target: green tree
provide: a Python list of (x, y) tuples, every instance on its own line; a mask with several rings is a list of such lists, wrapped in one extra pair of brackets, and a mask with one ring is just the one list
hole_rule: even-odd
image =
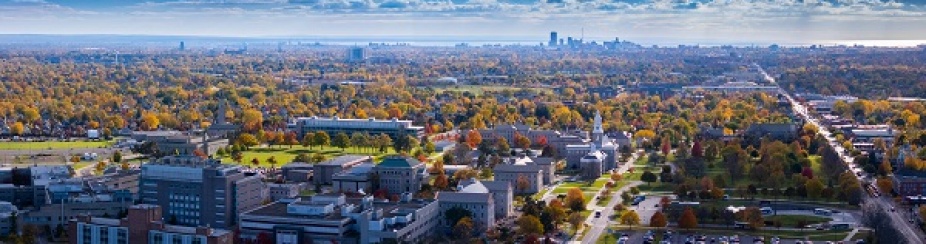
[(319, 131), (314, 135), (313, 142), (314, 140), (314, 145), (324, 147), (329, 145), (331, 141), (331, 139), (329, 135), (324, 131)]
[(471, 217), (473, 216), (472, 212), (463, 208), (459, 207), (452, 207), (447, 210), (446, 210), (444, 214), (445, 220), (449, 223), (456, 223), (465, 217)]
[(536, 234), (540, 234), (544, 233), (543, 225), (537, 217), (530, 215), (522, 215), (516, 222), (519, 228), (518, 232), (522, 235)]
[(343, 152), (345, 148), (350, 147), (351, 141), (349, 137), (346, 133), (342, 132), (336, 135), (331, 142), (332, 145), (339, 148), (340, 148)]
[(434, 143), (430, 141), (428, 141), (425, 146), (424, 148), (424, 152), (428, 154), (432, 154), (437, 151)]
[(112, 161), (116, 163), (118, 163), (122, 162), (122, 155), (121, 151), (118, 151), (118, 150), (114, 152), (112, 156)]
[(805, 182), (805, 187), (807, 194), (808, 197), (813, 198), (818, 198), (821, 196), (825, 186), (824, 185), (819, 179), (810, 179)]
[(314, 133), (308, 132), (303, 136), (303, 138), (300, 144), (304, 147), (308, 147), (311, 149), (315, 144)]
[(645, 170), (641, 176), (641, 180), (648, 183), (647, 184), (647, 185), (658, 180), (658, 177), (653, 173), (648, 170)]

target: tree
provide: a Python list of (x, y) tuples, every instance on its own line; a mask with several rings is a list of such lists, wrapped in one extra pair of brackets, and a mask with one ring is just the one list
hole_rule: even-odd
[(345, 133), (344, 132), (340, 132), (335, 136), (331, 142), (332, 145), (339, 148), (340, 148), (343, 152), (345, 148), (350, 147), (351, 143), (349, 136)]
[(309, 147), (311, 150), (311, 147), (315, 145), (314, 133), (308, 132), (303, 136), (303, 138), (300, 144), (304, 147)]
[(242, 145), (249, 149), (251, 147), (255, 146), (259, 144), (259, 142), (255, 136), (251, 134), (247, 133), (241, 133), (243, 134), (239, 135), (236, 141), (239, 145)]
[(658, 180), (656, 175), (648, 170), (645, 170), (641, 176), (641, 180), (648, 183), (647, 184), (647, 185)]
[(122, 162), (122, 155), (121, 151), (118, 151), (118, 150), (114, 152), (112, 156), (112, 162), (118, 163)]
[(471, 217), (473, 216), (472, 212), (463, 208), (459, 207), (451, 207), (450, 209), (446, 210), (444, 215), (445, 219), (448, 223), (456, 223), (460, 221), (461, 219)]
[(274, 157), (276, 156), (272, 156), (268, 158), (267, 161), (271, 166), (271, 169), (275, 168), (275, 166), (278, 162), (276, 158)]
[(285, 133), (284, 138), (284, 144), (288, 145), (290, 149), (291, 147), (300, 143), (295, 132), (290, 131), (290, 132)]
[(239, 151), (234, 151), (232, 154), (232, 158), (236, 163), (241, 164), (243, 159), (243, 153)]
[(543, 225), (537, 217), (530, 215), (522, 215), (516, 222), (519, 228), (518, 233), (523, 235), (536, 234), (543, 234), (544, 230)]
[(10, 127), (10, 133), (14, 135), (22, 135), (24, 132), (25, 127), (23, 123), (21, 122), (16, 122), (11, 126)]
[(920, 207), (918, 209), (918, 213), (920, 217), (923, 222), (926, 222), (926, 205), (920, 205)]
[(660, 211), (656, 211), (652, 216), (650, 220), (650, 227), (658, 228), (662, 228), (667, 226), (668, 222), (666, 216)]
[(457, 221), (453, 228), (453, 232), (455, 236), (463, 240), (468, 240), (470, 239), (474, 229), (474, 224), (472, 220), (469, 216), (465, 216), (467, 217), (463, 217)]
[(368, 138), (365, 134), (359, 132), (355, 132), (351, 134), (350, 139), (351, 145), (355, 147), (364, 147), (369, 145)]
[(428, 154), (433, 154), (435, 151), (436, 153), (436, 147), (434, 143), (430, 141), (427, 141), (424, 148), (424, 152)]
[(812, 180), (807, 180), (804, 186), (806, 190), (807, 194), (808, 197), (813, 198), (819, 198), (821, 195), (823, 191), (825, 186), (823, 184), (819, 179), (810, 179)]
[(141, 121), (141, 126), (142, 130), (157, 130), (160, 125), (160, 121), (156, 114), (152, 113), (146, 113), (142, 116)]
[(695, 158), (700, 158), (704, 156), (704, 152), (702, 148), (701, 142), (700, 140), (696, 140), (691, 148), (691, 156)]
[(620, 217), (620, 223), (626, 225), (628, 225), (632, 230), (632, 226), (640, 224), (641, 221), (639, 215), (633, 210), (629, 210), (631, 211), (625, 211)]
[(740, 220), (747, 223), (751, 229), (758, 229), (764, 226), (764, 221), (763, 216), (760, 209), (756, 207), (748, 207), (742, 211), (736, 212)]
[(678, 221), (678, 224), (679, 228), (688, 229), (697, 228), (698, 222), (693, 210), (689, 207), (686, 207), (680, 217)]
[(586, 219), (577, 211), (570, 214), (567, 220), (573, 227), (574, 231), (577, 232), (581, 223)]
[(465, 139), (466, 139), (466, 143), (471, 147), (469, 148), (474, 148), (482, 142), (482, 137), (478, 130), (473, 129), (468, 132)]
[(521, 135), (520, 133), (516, 133), (514, 136), (515, 144), (520, 148), (524, 150), (526, 150), (530, 148), (531, 143), (530, 139), (525, 136)]
[(610, 178), (612, 181), (617, 182), (622, 180), (622, 175), (620, 173), (616, 172), (612, 172)]
[(528, 190), (531, 184), (527, 177), (523, 175), (519, 175), (516, 181), (516, 188), (519, 192), (523, 194), (524, 193)]
[(318, 131), (317, 133), (316, 131), (314, 138), (313, 137), (314, 145), (315, 145), (323, 147), (327, 146), (330, 144), (331, 140), (330, 136), (324, 131)]
[(318, 153), (314, 153), (311, 158), (311, 161), (317, 163), (323, 162), (326, 160), (326, 156), (324, 154)]
[(566, 205), (573, 211), (581, 211), (585, 210), (586, 206), (586, 200), (583, 193), (581, 189), (577, 187), (573, 187), (567, 191), (566, 201)]
[(247, 109), (242, 113), (241, 122), (245, 131), (253, 132), (258, 130), (262, 127), (263, 119), (263, 115), (260, 111), (252, 109)]
[(260, 160), (257, 158), (253, 158), (251, 161), (252, 164), (256, 167), (260, 165)]
[(304, 153), (300, 153), (294, 158), (293, 162), (302, 162), (306, 163), (311, 162), (311, 160), (308, 154)]
[(886, 193), (892, 192), (893, 188), (893, 183), (890, 179), (885, 177), (881, 177), (876, 180), (876, 184), (879, 190)]

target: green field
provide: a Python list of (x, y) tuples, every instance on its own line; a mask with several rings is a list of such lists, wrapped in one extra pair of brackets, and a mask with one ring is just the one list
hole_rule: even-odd
[(833, 219), (829, 218), (816, 216), (794, 215), (778, 215), (774, 216), (770, 216), (764, 219), (767, 221), (779, 221), (783, 227), (795, 227), (799, 221), (805, 221), (806, 225), (818, 224), (831, 221)]
[[(372, 151), (368, 149), (348, 148), (342, 149), (334, 147), (315, 147), (311, 149), (307, 147), (297, 146), (290, 148), (287, 146), (280, 147), (276, 146), (271, 148), (265, 147), (253, 148), (247, 151), (242, 152), (242, 164), (247, 165), (254, 165), (250, 162), (255, 158), (259, 159), (261, 167), (270, 167), (268, 160), (270, 157), (274, 157), (278, 163), (274, 167), (279, 167), (291, 162), (301, 153), (305, 153), (311, 157), (314, 153), (319, 153), (325, 156), (327, 160), (338, 156), (350, 154), (363, 155), (368, 155), (373, 156), (376, 162), (386, 155), (395, 153), (393, 149), (389, 149), (386, 153), (379, 153), (379, 151)], [(223, 163), (236, 164), (230, 156), (222, 157)]]
[(50, 141), (46, 142), (0, 142), (0, 150), (36, 150), (59, 149), (72, 149), (95, 148), (102, 148), (111, 146), (111, 142), (107, 141), (76, 141), (72, 142), (54, 141)]

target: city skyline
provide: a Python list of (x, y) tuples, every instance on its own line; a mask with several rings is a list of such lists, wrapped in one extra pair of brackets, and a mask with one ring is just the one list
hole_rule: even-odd
[(503, 42), (512, 41), (528, 44), (545, 43), (550, 31), (557, 31), (561, 37), (584, 35), (586, 40), (610, 40), (616, 37), (645, 44), (695, 44), (718, 45), (724, 44), (761, 45), (776, 43), (788, 45), (833, 44), (851, 44), (911, 46), (926, 42), (926, 4), (916, 1), (700, 1), (462, 1), (337, 1), (253, 0), (231, 1), (133, 1), (8, 0), (0, 2), (0, 34), (102, 35), (126, 35), (232, 37), (262, 38), (281, 37), (351, 38), (370, 41), (400, 39), (395, 41), (410, 41), (421, 38), (439, 38), (463, 42), (479, 39)]

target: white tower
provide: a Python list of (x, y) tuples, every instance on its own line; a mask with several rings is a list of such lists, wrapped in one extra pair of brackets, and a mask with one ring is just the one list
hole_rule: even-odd
[(596, 116), (595, 114), (593, 129), (592, 134), (592, 138), (593, 142), (601, 143), (602, 141), (604, 132), (602, 126), (602, 119), (600, 113), (600, 111), (596, 111)]

